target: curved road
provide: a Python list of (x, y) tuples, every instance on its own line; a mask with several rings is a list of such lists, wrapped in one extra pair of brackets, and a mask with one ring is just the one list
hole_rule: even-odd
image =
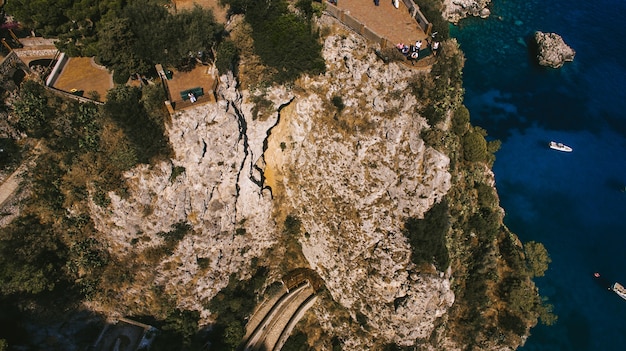
[(250, 321), (257, 320), (262, 317), (261, 321), (255, 326), (249, 325), (250, 328), (254, 328), (244, 345), (243, 351), (266, 350), (280, 350), (296, 323), (312, 305), (315, 300), (315, 291), (309, 282), (305, 281), (296, 287), (288, 291), (278, 298), (270, 308), (261, 308), (256, 311)]

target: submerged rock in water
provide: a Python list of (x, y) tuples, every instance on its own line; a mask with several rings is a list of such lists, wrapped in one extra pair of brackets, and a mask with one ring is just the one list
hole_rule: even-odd
[(540, 65), (555, 68), (559, 68), (566, 62), (573, 61), (576, 52), (564, 42), (561, 36), (555, 33), (545, 33), (538, 31), (534, 34), (534, 38), (537, 44), (538, 48), (537, 58)]

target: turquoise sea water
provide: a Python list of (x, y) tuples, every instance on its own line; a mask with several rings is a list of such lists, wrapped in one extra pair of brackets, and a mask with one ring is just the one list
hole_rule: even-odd
[[(458, 39), (467, 59), (464, 72), (466, 93), (465, 102), (470, 110), (473, 123), (486, 129), (491, 137), (501, 139), (503, 143), (494, 167), (499, 195), (506, 214), (505, 222), (524, 242), (534, 240), (545, 243), (553, 261), (545, 277), (536, 280), (541, 293), (549, 298), (560, 320), (553, 327), (536, 327), (523, 350), (626, 350), (626, 302), (607, 290), (605, 285), (593, 279), (592, 272), (599, 271), (608, 282), (619, 281), (626, 285), (626, 193), (622, 191), (626, 183), (626, 42), (622, 17), (626, 12), (626, 0), (573, 1), (555, 0), (549, 2), (537, 0), (492, 0), (492, 16), (487, 20), (469, 19), (452, 28), (452, 35)], [(536, 64), (527, 46), (535, 30), (559, 33), (576, 51), (575, 61), (557, 70), (542, 68)], [(548, 149), (549, 140), (560, 141), (573, 147), (573, 153), (564, 153)]]

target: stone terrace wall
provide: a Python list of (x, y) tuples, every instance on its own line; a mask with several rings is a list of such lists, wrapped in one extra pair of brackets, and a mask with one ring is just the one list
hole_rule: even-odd
[(2, 61), (0, 64), (0, 76), (6, 76), (11, 75), (15, 70), (19, 68), (28, 72), (29, 70), (28, 66), (26, 66), (16, 53), (15, 51), (11, 51)]
[(15, 51), (11, 51), (0, 63), (0, 87), (6, 90), (11, 91), (17, 89), (20, 82), (14, 82), (12, 78), (16, 71), (21, 70), (26, 73), (29, 73), (30, 71), (29, 67), (19, 58)]

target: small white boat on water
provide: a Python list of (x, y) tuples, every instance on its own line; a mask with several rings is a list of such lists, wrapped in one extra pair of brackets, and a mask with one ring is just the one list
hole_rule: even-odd
[(559, 142), (551, 141), (549, 145), (550, 148), (556, 150), (566, 152), (572, 152), (573, 149), (570, 147), (564, 144)]
[(611, 290), (617, 294), (617, 295), (626, 300), (626, 288), (619, 283), (615, 282), (611, 287)]

